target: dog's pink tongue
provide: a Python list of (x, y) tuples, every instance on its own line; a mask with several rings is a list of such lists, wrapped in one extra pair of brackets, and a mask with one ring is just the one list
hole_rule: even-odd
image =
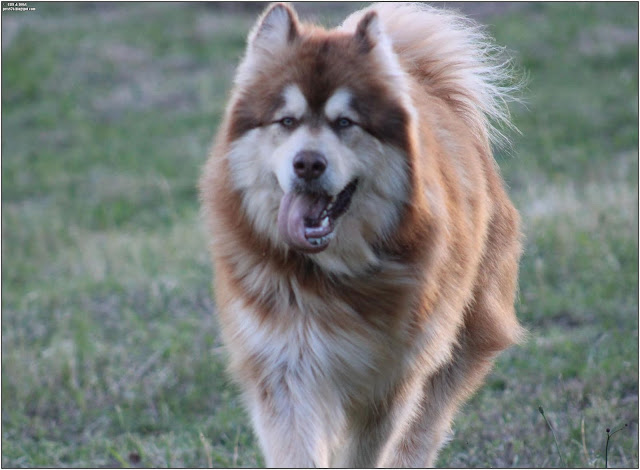
[(296, 248), (308, 251), (314, 247), (308, 242), (305, 236), (305, 219), (317, 219), (326, 205), (326, 201), (321, 198), (302, 193), (290, 192), (283, 196), (280, 205), (278, 216), (278, 228), (281, 235), (286, 242)]

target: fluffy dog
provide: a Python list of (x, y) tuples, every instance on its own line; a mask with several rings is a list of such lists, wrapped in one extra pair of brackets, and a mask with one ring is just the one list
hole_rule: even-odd
[(268, 466), (281, 467), (433, 466), (458, 407), (478, 388), (497, 354), (523, 337), (513, 310), (521, 245), (518, 214), (508, 198), (491, 150), (491, 139), (499, 134), (490, 123), (508, 120), (504, 105), (511, 91), (501, 85), (509, 69), (491, 58), (494, 48), (477, 27), (460, 16), (425, 6), (383, 3), (353, 14), (335, 31), (301, 23), (290, 5), (276, 4), (267, 9), (249, 35), (246, 53), (238, 68), (230, 101), (201, 180), (201, 199), (210, 232), (221, 333), (230, 357), (230, 370), (241, 389)]

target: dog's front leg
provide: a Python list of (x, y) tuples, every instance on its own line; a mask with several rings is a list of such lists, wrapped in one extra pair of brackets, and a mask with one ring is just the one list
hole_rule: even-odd
[(338, 408), (330, 409), (330, 399), (321, 398), (316, 388), (302, 380), (283, 376), (278, 381), (270, 380), (268, 385), (253, 390), (248, 400), (251, 417), (268, 467), (289, 468), (305, 468), (318, 467), (325, 468), (329, 466), (332, 449), (331, 436), (341, 420), (337, 414)]

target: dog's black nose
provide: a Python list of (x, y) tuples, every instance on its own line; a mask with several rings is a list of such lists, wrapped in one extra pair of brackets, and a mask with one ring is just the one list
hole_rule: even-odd
[(324, 172), (327, 166), (327, 162), (324, 156), (320, 152), (304, 150), (306, 151), (300, 151), (295, 157), (293, 161), (293, 166), (295, 174), (299, 177), (307, 181), (310, 181), (319, 178)]

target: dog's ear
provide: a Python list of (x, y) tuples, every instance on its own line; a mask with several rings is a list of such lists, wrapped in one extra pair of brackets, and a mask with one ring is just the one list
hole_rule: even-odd
[(371, 9), (362, 13), (359, 12), (349, 17), (342, 26), (342, 31), (352, 31), (354, 43), (359, 54), (370, 56), (366, 58), (377, 62), (382, 75), (392, 91), (403, 105), (411, 119), (415, 119), (416, 113), (410, 93), (409, 83), (407, 79), (408, 75), (401, 65), (399, 58), (394, 49), (393, 40), (393, 35), (386, 30), (386, 26), (380, 15), (376, 10)]
[(386, 41), (386, 36), (380, 24), (380, 21), (378, 15), (375, 11), (370, 11), (361, 18), (357, 25), (354, 38), (359, 48), (362, 53), (368, 53), (377, 45)]
[(236, 84), (250, 83), (256, 76), (256, 72), (266, 63), (275, 63), (286, 46), (295, 41), (299, 35), (299, 22), (296, 14), (292, 7), (283, 3), (276, 3), (267, 8), (250, 32), (248, 39), (248, 45), (245, 55), (238, 68), (235, 79)]
[(282, 3), (277, 3), (270, 6), (263, 14), (254, 27), (249, 37), (249, 49), (266, 51), (267, 52), (274, 52), (278, 49), (294, 41), (298, 36), (298, 18), (293, 8), (286, 4)]

